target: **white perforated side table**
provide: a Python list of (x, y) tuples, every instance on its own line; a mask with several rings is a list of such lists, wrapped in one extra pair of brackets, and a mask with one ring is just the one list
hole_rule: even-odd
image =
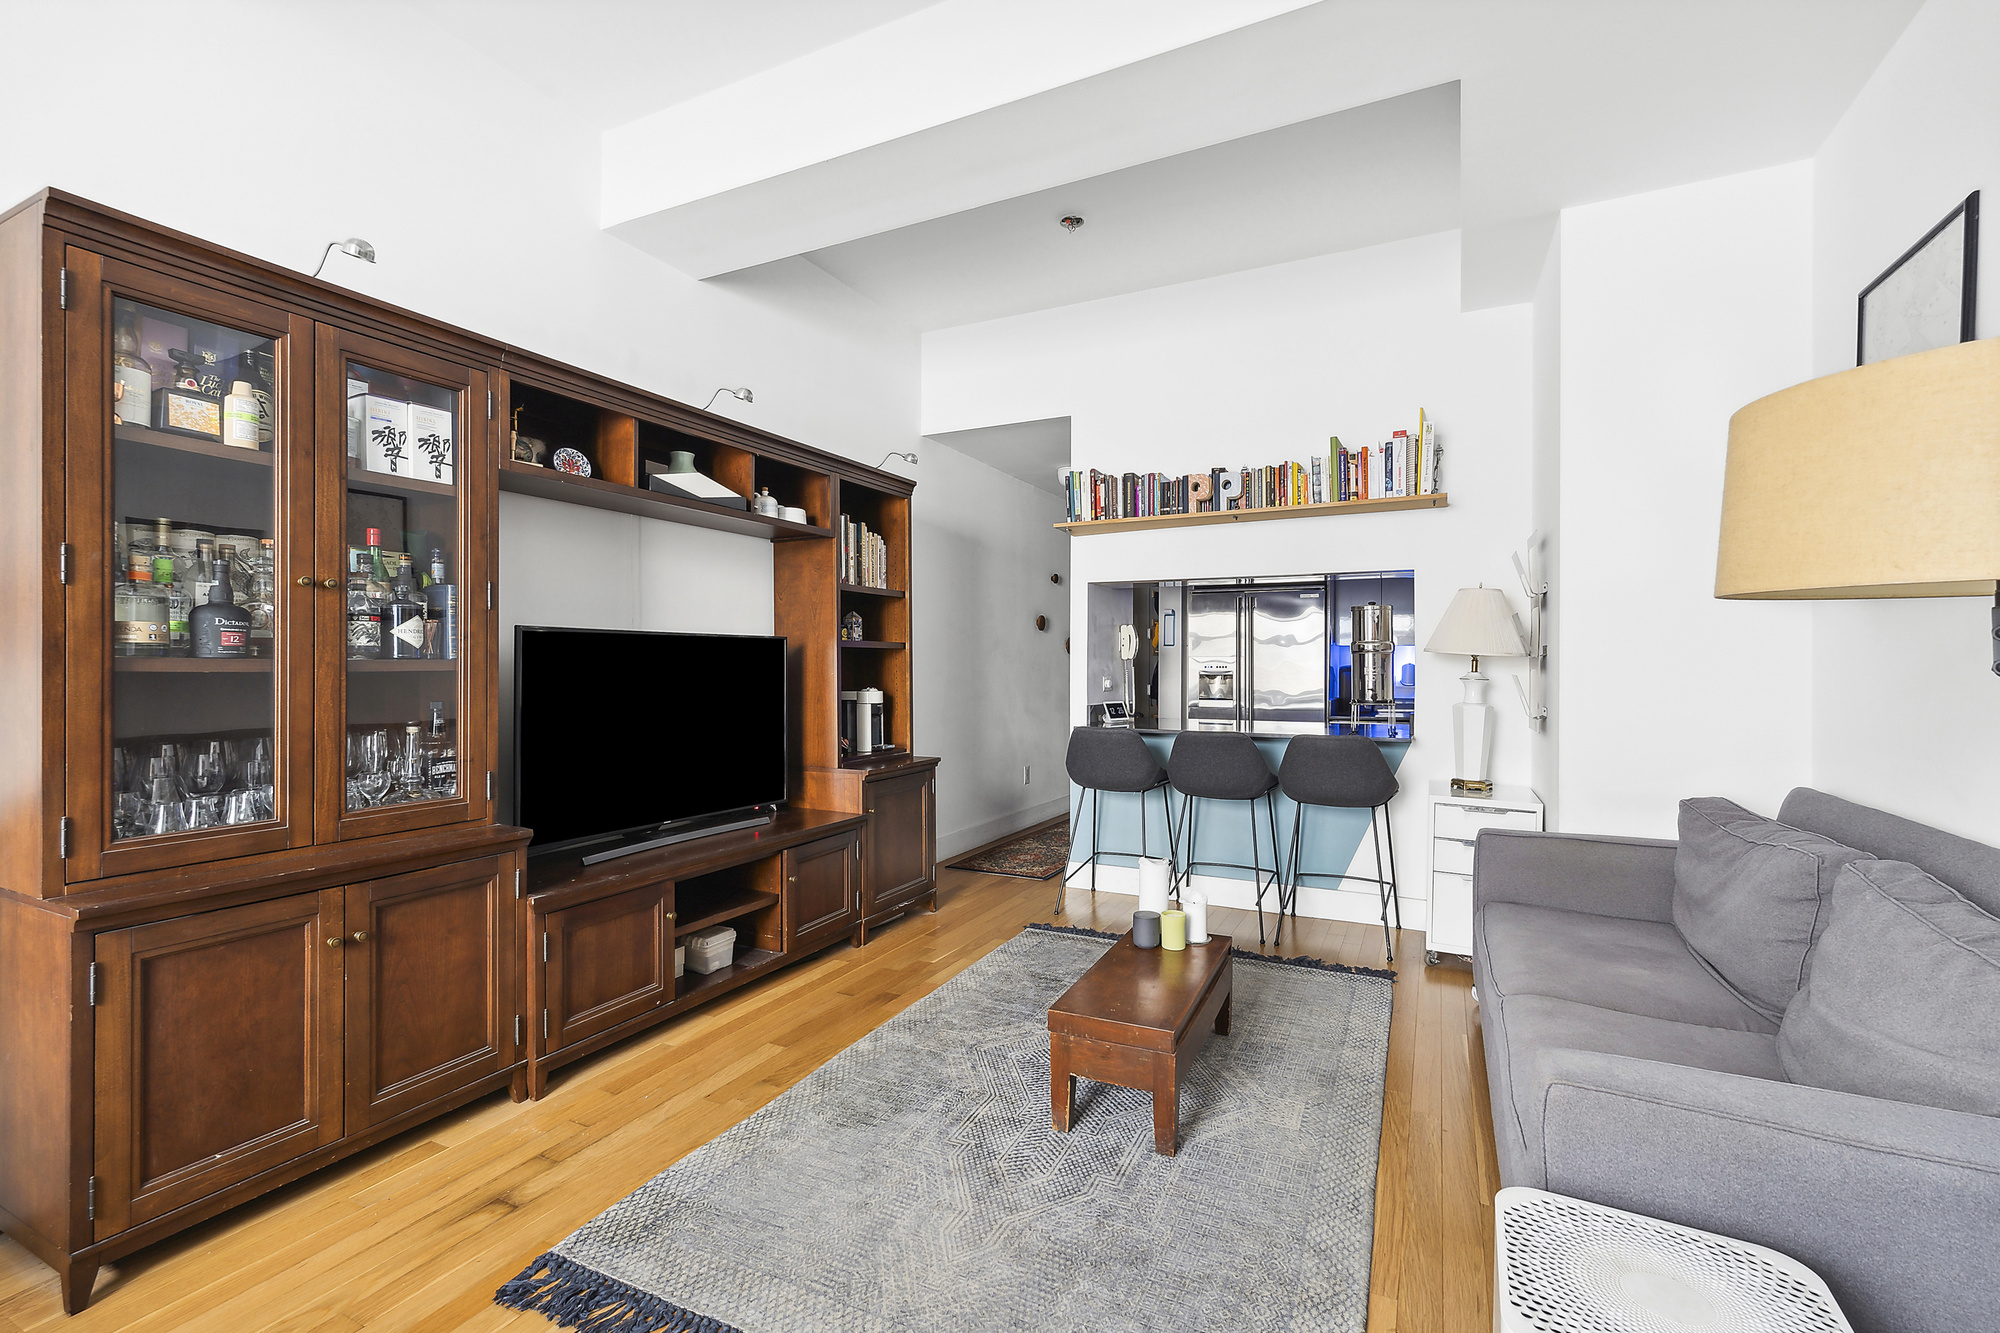
[(1798, 1333), (1853, 1333), (1824, 1282), (1805, 1266), (1775, 1250), (1534, 1189), (1510, 1187), (1496, 1195), (1495, 1333)]

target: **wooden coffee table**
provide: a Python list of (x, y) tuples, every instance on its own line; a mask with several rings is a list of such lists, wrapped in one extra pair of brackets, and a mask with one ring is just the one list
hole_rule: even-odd
[(1177, 1146), (1177, 1101), (1181, 1066), (1198, 1055), (1210, 1032), (1229, 1033), (1232, 994), (1231, 936), (1215, 935), (1207, 942), (1178, 951), (1136, 948), (1129, 933), (1118, 940), (1048, 1011), (1053, 1128), (1066, 1133), (1071, 1127), (1075, 1078), (1079, 1076), (1152, 1093), (1156, 1153), (1174, 1156)]

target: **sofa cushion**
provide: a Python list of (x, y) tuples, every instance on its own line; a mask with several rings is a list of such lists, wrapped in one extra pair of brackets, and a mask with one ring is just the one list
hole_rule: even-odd
[(1534, 994), (1519, 994), (1504, 999), (1505, 1078), (1527, 1160), (1540, 1165), (1542, 1108), (1536, 1104), (1543, 1081), (1537, 1063), (1544, 1052), (1566, 1049), (1598, 1052), (1784, 1082), (1775, 1035), (1676, 1022)]
[(1835, 877), (1844, 865), (1867, 855), (1821, 835), (1783, 825), (1719, 797), (1682, 800), (1679, 811), (1679, 841), (1675, 856), (1674, 922), (1695, 954), (1750, 1005), (1773, 1020), (1780, 1018), (1803, 980), (1806, 955), (1829, 917), (1825, 906)]
[(1911, 863), (1955, 890), (1986, 913), (2000, 915), (2000, 848), (1950, 834), (1923, 824), (1803, 787), (1794, 789), (1780, 806), (1779, 819), (1788, 825), (1817, 832), (1882, 859)]
[(2000, 921), (1912, 864), (1870, 860), (1845, 867), (1836, 882), (1831, 922), (1814, 950), (1806, 983), (1787, 1009), (1778, 1033), (1778, 1052), (1790, 1081), (1870, 1096), (2000, 1117), (2000, 953)]
[(1477, 930), (1486, 985), (1500, 997), (1532, 993), (1675, 1022), (1757, 1033), (1775, 1033), (1777, 1024), (1742, 1001), (1695, 957), (1673, 925), (1498, 901), (1479, 908)]

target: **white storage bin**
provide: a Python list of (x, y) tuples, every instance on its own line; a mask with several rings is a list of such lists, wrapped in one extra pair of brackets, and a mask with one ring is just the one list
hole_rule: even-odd
[(686, 951), (685, 946), (677, 946), (674, 951), (674, 975), (677, 980), (684, 975), (686, 962)]
[(732, 963), (736, 937), (736, 928), (727, 925), (713, 927), (685, 936), (686, 968), (699, 974), (712, 973)]

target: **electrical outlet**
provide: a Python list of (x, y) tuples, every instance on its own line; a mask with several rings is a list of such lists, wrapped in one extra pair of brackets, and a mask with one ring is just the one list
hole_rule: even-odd
[(1031, 785), (1031, 766), (1024, 765), (1023, 774), (1023, 781), (1024, 785)]

